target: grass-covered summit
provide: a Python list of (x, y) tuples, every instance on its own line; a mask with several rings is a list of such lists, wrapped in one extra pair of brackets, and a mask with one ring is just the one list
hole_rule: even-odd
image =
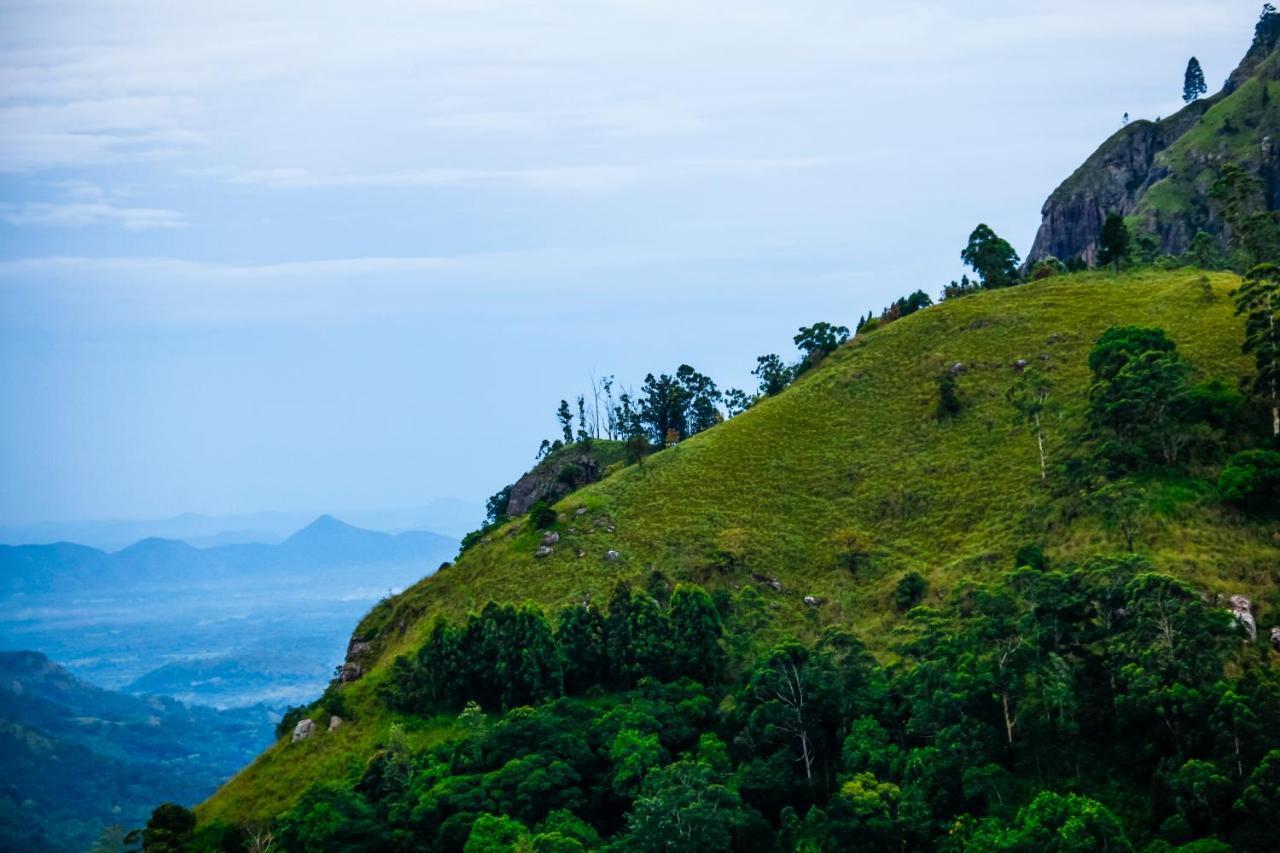
[[(387, 701), (395, 658), (416, 653), (440, 616), (456, 624), (488, 603), (532, 604), (548, 613), (587, 600), (604, 605), (620, 580), (643, 590), (656, 571), (672, 584), (689, 583), (760, 602), (746, 651), (756, 653), (789, 635), (809, 644), (828, 626), (854, 633), (886, 664), (901, 652), (893, 630), (905, 623), (899, 585), (912, 572), (924, 580), (921, 604), (941, 606), (964, 579), (996, 579), (1011, 568), (1017, 548), (1034, 543), (1063, 566), (1126, 548), (1126, 531), (1082, 501), (1059, 466), (1080, 452), (1090, 379), (1089, 354), (1104, 329), (1127, 325), (1163, 328), (1200, 379), (1220, 378), (1233, 388), (1253, 365), (1240, 351), (1242, 326), (1228, 294), (1240, 283), (1234, 275), (1184, 271), (1062, 276), (946, 302), (852, 339), (779, 395), (761, 400), (745, 413), (570, 494), (555, 505), (559, 517), (544, 530), (522, 516), (491, 532), (446, 568), (376, 607), (356, 629), (362, 678), (331, 689), (330, 704), (312, 709), (323, 726), (336, 699), (346, 723), (293, 745), (286, 737), (198, 809), (202, 819), (262, 824), (291, 806), (312, 783), (355, 784), (391, 736), (411, 750), (426, 750), (466, 733), (462, 718), (393, 711)], [(1244, 594), (1255, 602), (1263, 631), (1273, 620), (1280, 541), (1274, 524), (1251, 519), (1221, 503), (1215, 486), (1220, 459), (1136, 478), (1142, 506), (1127, 532), (1150, 565), (1206, 596)], [(1017, 420), (1006, 393), (1029, 367), (1052, 378), (1055, 409), (1043, 427), (1050, 476), (1042, 482), (1035, 436)], [(953, 418), (937, 417), (940, 376), (953, 378), (962, 408)]]

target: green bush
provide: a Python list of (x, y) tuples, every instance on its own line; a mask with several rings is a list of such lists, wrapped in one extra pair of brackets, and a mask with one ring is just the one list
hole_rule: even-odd
[(1015, 553), (1014, 560), (1014, 568), (1030, 567), (1042, 571), (1048, 568), (1048, 560), (1041, 545), (1036, 543), (1028, 543), (1019, 547)]
[(893, 596), (893, 606), (900, 611), (909, 610), (920, 602), (926, 590), (926, 580), (918, 573), (913, 571), (906, 574), (900, 579), (895, 588)]
[(1224, 500), (1240, 505), (1249, 510), (1254, 511), (1275, 513), (1280, 506), (1280, 453), (1264, 450), (1250, 450), (1235, 454), (1230, 458), (1220, 474), (1218, 488)]
[(529, 514), (530, 521), (533, 526), (538, 529), (544, 529), (554, 524), (557, 518), (557, 513), (546, 501), (540, 500), (534, 503), (531, 508)]

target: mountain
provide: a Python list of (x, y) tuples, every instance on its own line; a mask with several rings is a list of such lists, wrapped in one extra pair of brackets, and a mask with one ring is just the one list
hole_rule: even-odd
[[(1251, 521), (1216, 497), (1220, 457), (1132, 485), (1144, 509), (1117, 521), (1083, 499), (1067, 475), (1088, 431), (1090, 351), (1108, 327), (1138, 325), (1164, 328), (1199, 380), (1219, 379), (1230, 389), (1253, 368), (1229, 296), (1240, 280), (1231, 274), (1148, 270), (1118, 275), (1087, 271), (950, 300), (855, 337), (781, 392), (745, 412), (561, 498), (546, 530), (523, 516), (485, 534), (455, 564), (380, 603), (356, 627), (342, 676), (303, 716), (317, 727), (299, 744), (285, 737), (197, 809), (203, 827), (279, 819), (289, 849), (328, 814), (346, 815), (343, 833), (407, 832), (429, 847), (461, 849), (489, 832), (512, 839), (556, 836), (578, 840), (546, 849), (597, 849), (600, 835), (641, 843), (653, 831), (652, 849), (687, 849), (660, 815), (685, 814), (699, 827), (723, 813), (722, 834), (698, 837), (705, 849), (793, 849), (838, 824), (845, 833), (806, 849), (851, 849), (854, 840), (895, 832), (865, 849), (928, 849), (949, 831), (976, 835), (1079, 808), (1108, 820), (1099, 835), (1150, 839), (1166, 813), (1150, 803), (1155, 720), (1120, 724), (1105, 709), (1125, 707), (1101, 669), (1120, 652), (1164, 641), (1121, 639), (1121, 613), (1148, 613), (1140, 598), (1025, 605), (1021, 597), (1069, 584), (1100, 584), (1096, 566), (1119, 566), (1125, 591), (1171, 583), (1208, 633), (1200, 651), (1242, 656), (1233, 667), (1269, 668), (1266, 644), (1216, 640), (1232, 626), (1228, 596), (1245, 596), (1264, 638), (1279, 605), (1280, 535), (1272, 522)], [(548, 666), (553, 679), (544, 697), (580, 676), (557, 668), (554, 655), (539, 658), (538, 613), (590, 614), (609, 602), (608, 618), (580, 634), (561, 632), (560, 648), (582, 641), (575, 667), (615, 654), (614, 638), (668, 630), (700, 650), (645, 659), (644, 646), (617, 645), (616, 680), (543, 704), (514, 689)], [(1020, 682), (1044, 692), (1068, 684), (1070, 722), (1049, 708), (1046, 723), (1004, 695), (1005, 667), (1044, 640), (1044, 625), (1107, 640), (1074, 651), (1037, 652), (1036, 675)], [(1052, 378), (1053, 415), (1044, 421), (1052, 474), (1041, 480), (1036, 436), (1016, 419), (1006, 394), (1031, 365)], [(1260, 767), (1258, 758), (1276, 746), (1265, 725), (1250, 737), (1236, 780)], [(1280, 693), (1245, 702), (1262, 720), (1280, 719)], [(1017, 562), (1055, 567), (1040, 580), (1006, 576)], [(938, 417), (940, 386), (959, 394), (960, 414)], [(671, 672), (718, 672), (707, 688), (669, 679)], [(974, 844), (969, 850), (1067, 849), (1025, 840), (1022, 847)], [(1044, 799), (1041, 788), (1099, 800)], [(628, 600), (641, 602), (601, 641)], [(711, 594), (700, 601), (679, 584), (698, 584)], [(1195, 814), (1185, 839), (1208, 833)], [(1055, 743), (1053, 755), (1031, 755), (1036, 743)], [(518, 636), (507, 659), (502, 630)], [(534, 605), (534, 610), (504, 610), (487, 604)], [(669, 674), (638, 682), (634, 671)], [(483, 714), (461, 702), (479, 696)]]
[(279, 544), (241, 543), (198, 548), (177, 540), (149, 537), (113, 553), (70, 543), (10, 546), (0, 544), (0, 595), (27, 594), (67, 591), (77, 593), (106, 588), (223, 583), (282, 574), (304, 575), (314, 572), (383, 564), (419, 563), (430, 569), (453, 554), (457, 542), (447, 537), (424, 531), (390, 534), (353, 527), (325, 514)]
[(1150, 236), (1161, 254), (1179, 255), (1187, 251), (1199, 230), (1216, 237), (1219, 249), (1225, 248), (1223, 215), (1210, 200), (1210, 188), (1226, 164), (1235, 163), (1262, 180), (1262, 194), (1255, 202), (1269, 211), (1280, 207), (1280, 110), (1280, 19), (1272, 15), (1260, 22), (1250, 49), (1219, 94), (1193, 102), (1174, 115), (1154, 121), (1136, 120), (1112, 136), (1052, 193), (1042, 208), (1042, 223), (1027, 258), (1028, 266), (1051, 255), (1065, 261), (1081, 256), (1091, 264), (1097, 262), (1098, 240), (1105, 217), (1115, 211), (1125, 216), (1134, 234)]
[(38, 652), (0, 652), (0, 836), (4, 849), (79, 851), (88, 849), (106, 826), (140, 827), (158, 800), (194, 803), (206, 796), (272, 738), (273, 720), (262, 707), (220, 712), (156, 697), (134, 697), (99, 689), (79, 680)]
[[(118, 550), (145, 538), (181, 540), (197, 547), (247, 543), (276, 544), (315, 518), (315, 513), (275, 511), (224, 515), (182, 514), (163, 519), (44, 522), (0, 526), (0, 544), (18, 545), (75, 542), (109, 552)], [(441, 498), (419, 507), (345, 511), (341, 513), (345, 519), (361, 527), (394, 532), (409, 530), (429, 530), (460, 538), (483, 513), (483, 506), (455, 499)]]

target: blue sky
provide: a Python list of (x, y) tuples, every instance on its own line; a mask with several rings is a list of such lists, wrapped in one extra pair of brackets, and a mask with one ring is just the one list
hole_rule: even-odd
[(821, 319), (844, 323), (918, 287), (933, 294), (962, 271), (957, 256), (971, 227), (984, 220), (1026, 252), (1045, 196), (1130, 114), (1150, 118), (1177, 110), (1186, 58), (1197, 54), (1214, 91), (1247, 49), (1259, 2), (1020, 2), (535, 2), (199, 3), (0, 1), (0, 521), (419, 506), (441, 496), (479, 501), (526, 469), (541, 439), (553, 435), (555, 403), (585, 390), (591, 374), (615, 373), (625, 385), (687, 361), (727, 385), (749, 386), (756, 354), (788, 350), (795, 327)]

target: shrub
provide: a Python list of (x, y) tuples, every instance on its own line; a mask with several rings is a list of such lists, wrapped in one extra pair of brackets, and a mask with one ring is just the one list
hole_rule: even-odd
[(1048, 568), (1048, 560), (1041, 545), (1036, 543), (1027, 543), (1018, 548), (1014, 556), (1014, 568), (1030, 567), (1042, 571)]
[(927, 585), (925, 579), (918, 573), (913, 571), (904, 575), (896, 585), (893, 596), (893, 606), (900, 611), (907, 611), (919, 603), (925, 593)]
[(962, 409), (963, 405), (958, 392), (958, 384), (954, 374), (948, 371), (941, 374), (937, 380), (938, 392), (938, 401), (936, 415), (939, 420), (945, 420), (959, 414)]
[(1280, 453), (1264, 450), (1250, 450), (1232, 455), (1219, 476), (1218, 488), (1224, 500), (1240, 505), (1249, 510), (1274, 513), (1280, 505)]
[(545, 500), (538, 500), (531, 506), (529, 514), (530, 522), (536, 529), (544, 529), (554, 524), (557, 518), (557, 513)]

